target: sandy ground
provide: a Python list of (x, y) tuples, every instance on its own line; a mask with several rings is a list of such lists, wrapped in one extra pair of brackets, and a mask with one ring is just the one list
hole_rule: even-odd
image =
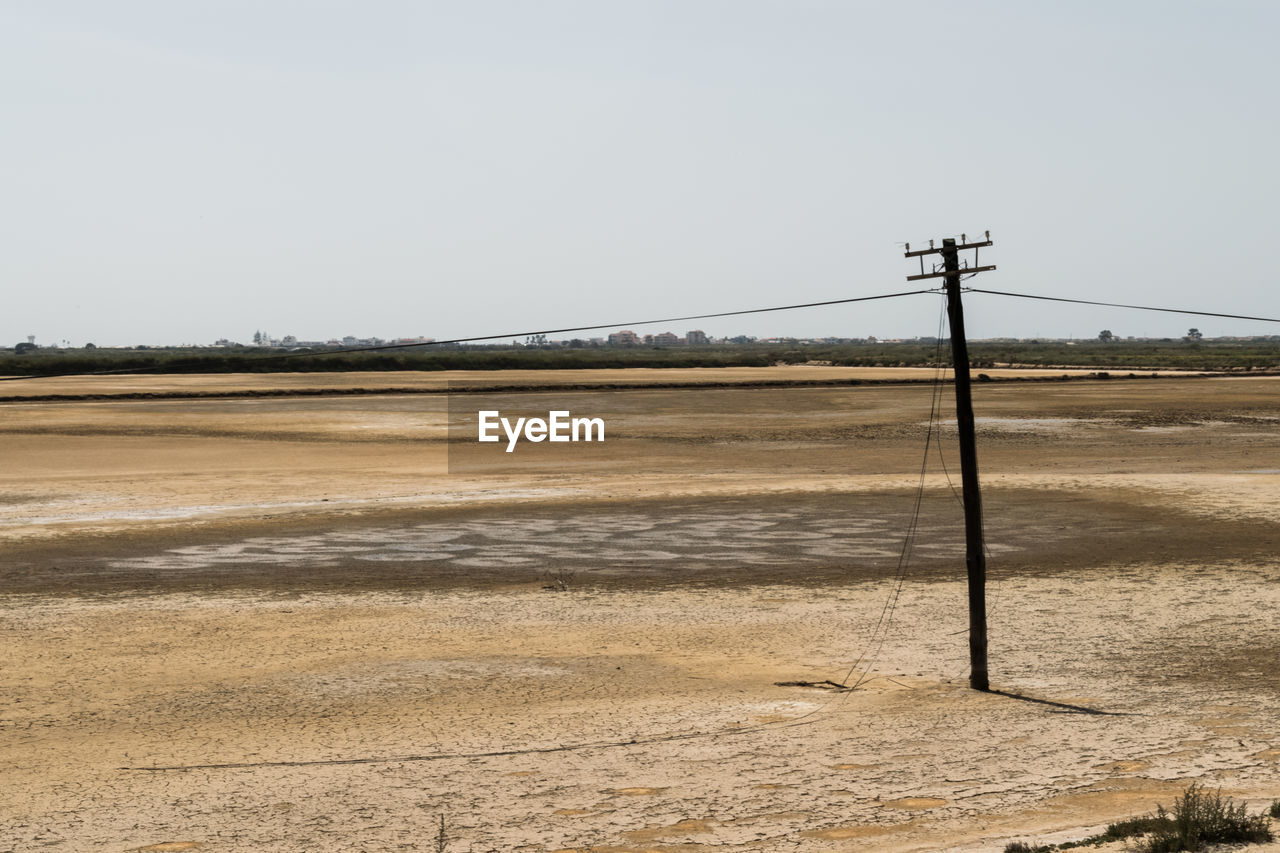
[[(767, 382), (932, 381), (937, 371), (931, 368), (873, 368), (799, 364), (768, 367), (585, 369), (537, 371), (514, 370), (305, 373), (252, 373), (248, 374), (76, 376), (47, 378), (29, 378), (0, 382), (0, 397), (56, 395), (193, 394), (209, 393), (331, 390), (336, 391), (402, 389), (433, 392), (454, 385), (479, 386), (548, 386), (581, 385), (639, 386), (663, 383), (696, 384), (746, 384)], [(1027, 378), (1049, 375), (1087, 376), (1094, 371), (1086, 369), (1045, 370), (1004, 367), (981, 370), (994, 379)], [(1196, 371), (1166, 370), (1153, 372), (1163, 376), (1195, 375)]]
[[(0, 412), (0, 633), (6, 653), (0, 671), (0, 850), (426, 850), (443, 814), (453, 851), (1001, 850), (1009, 840), (1060, 841), (1085, 837), (1112, 820), (1147, 812), (1197, 779), (1260, 807), (1280, 796), (1280, 568), (1275, 559), (1280, 503), (1280, 379), (1202, 378), (983, 384), (976, 389), (990, 554), (993, 694), (967, 690), (963, 563), (953, 417), (943, 396), (906, 572), (900, 572), (904, 537), (912, 522), (933, 397), (929, 386), (588, 390), (509, 394), (497, 404), (536, 411), (558, 406), (606, 418), (606, 444), (509, 455), (444, 440), (450, 405), (465, 409), (480, 398), (450, 395), (5, 403)], [(853, 692), (779, 686), (776, 681), (858, 682)], [(147, 377), (170, 390), (188, 379)]]

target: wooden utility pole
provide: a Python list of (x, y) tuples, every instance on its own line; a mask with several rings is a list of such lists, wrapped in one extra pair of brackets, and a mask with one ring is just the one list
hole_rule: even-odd
[[(907, 277), (911, 281), (941, 277), (945, 280), (952, 352), (960, 451), (965, 528), (969, 607), (970, 685), (974, 690), (989, 691), (988, 649), (985, 594), (986, 566), (974, 420), (971, 396), (970, 367), (967, 349), (960, 284), (962, 275), (994, 270), (995, 266), (977, 267), (977, 249), (992, 245), (988, 233), (985, 241), (968, 243), (963, 234), (961, 246), (952, 238), (943, 239), (942, 248), (925, 250), (911, 252), (908, 243), (906, 257), (921, 257), (921, 275)], [(943, 270), (924, 273), (923, 255), (941, 253)], [(958, 254), (961, 249), (974, 249), (976, 262), (973, 267), (961, 267)]]

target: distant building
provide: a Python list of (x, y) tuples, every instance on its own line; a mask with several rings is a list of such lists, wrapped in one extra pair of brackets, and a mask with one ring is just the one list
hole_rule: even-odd
[(640, 339), (632, 330), (622, 330), (608, 336), (608, 341), (610, 345), (621, 346), (636, 346), (640, 344)]
[(654, 343), (660, 345), (673, 345), (677, 344), (681, 341), (675, 334), (668, 332), (664, 332), (653, 336)]
[(704, 345), (710, 343), (707, 335), (701, 330), (692, 330), (687, 333), (686, 338), (687, 345)]

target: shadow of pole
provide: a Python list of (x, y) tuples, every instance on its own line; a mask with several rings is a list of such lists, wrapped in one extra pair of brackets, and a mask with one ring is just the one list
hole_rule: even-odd
[(989, 694), (1031, 703), (1048, 706), (1054, 709), (1054, 713), (1076, 713), (1089, 715), (1110, 716), (1141, 716), (1141, 714), (1122, 712), (1112, 712), (1090, 707), (1058, 702), (995, 689), (985, 691)]

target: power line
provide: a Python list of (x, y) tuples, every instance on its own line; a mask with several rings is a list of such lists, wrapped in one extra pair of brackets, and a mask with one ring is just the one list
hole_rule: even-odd
[[(918, 529), (925, 487), (925, 474), (939, 409), (942, 378), (945, 368), (940, 365), (940, 356), (934, 359), (938, 364), (931, 390), (931, 403), (919, 479), (895, 573), (894, 586), (887, 597), (866, 647), (837, 686), (846, 688), (841, 694), (828, 697), (822, 704), (791, 720), (647, 737), (464, 753), (440, 752), (436, 753), (301, 760), (277, 760), (178, 765), (128, 766), (117, 768), (123, 771), (146, 772), (186, 772), (198, 770), (220, 770), (358, 765), (439, 761), (546, 754), (641, 746), (689, 740), (714, 739), (809, 725), (834, 704), (843, 705), (852, 691), (871, 681), (870, 672), (887, 638), (909, 569), (912, 551)], [(933, 291), (917, 292), (870, 297), (817, 304), (832, 304)], [(939, 348), (946, 302), (941, 307), (938, 330)], [(852, 686), (848, 682), (865, 661), (865, 667)]]
[[(935, 359), (936, 368), (931, 390), (931, 403), (918, 481), (891, 589), (882, 608), (866, 647), (838, 685), (846, 690), (799, 717), (790, 720), (647, 737), (476, 752), (447, 752), (302, 760), (276, 760), (178, 765), (128, 766), (117, 769), (138, 772), (186, 772), (200, 770), (220, 770), (359, 765), (460, 760), (572, 752), (651, 745), (689, 740), (716, 739), (809, 725), (833, 704), (843, 705), (851, 692), (870, 681), (870, 672), (887, 639), (907, 576), (920, 519), (929, 457), (939, 414), (944, 367), (941, 363), (942, 329), (947, 307), (944, 301), (940, 312)], [(915, 291), (751, 310), (650, 321), (655, 323), (839, 304), (939, 292), (935, 290)], [(629, 325), (644, 325), (640, 321), (537, 332), (519, 333), (513, 336), (574, 331)], [(410, 344), (337, 351), (346, 352), (403, 348), (425, 344)], [(457, 343), (508, 337), (512, 334), (431, 343)], [(847, 683), (860, 668), (861, 673), (851, 686)], [(947, 478), (953, 494), (955, 490), (947, 472)]]
[(1029, 299), (1141, 310), (1183, 314), (1221, 318), (1250, 320), (1263, 322), (1280, 323), (1280, 319), (1254, 316), (1149, 306), (1114, 303), (1021, 293), (1009, 292), (977, 288), (963, 288), (967, 292), (973, 292)]
[[(561, 328), (488, 335), (424, 342), (376, 345), (363, 347), (264, 355), (242, 360), (247, 363), (401, 349), (468, 343), (502, 339), (635, 326), (639, 326), (791, 310), (872, 301), (935, 292), (930, 289), (918, 290), (795, 304), (645, 320), (638, 320)], [(198, 359), (189, 360), (150, 367), (140, 367), (78, 372), (53, 373), (5, 377), (0, 377), (0, 381), (16, 381), (28, 379), (99, 375), (128, 374), (168, 371), (188, 365), (200, 364)]]
[[(924, 494), (927, 465), (939, 408), (942, 370), (937, 369), (931, 391), (931, 406), (928, 418), (923, 455), (918, 482), (895, 572), (895, 585), (888, 594), (866, 646), (839, 684), (847, 686), (850, 691), (855, 690), (867, 680), (888, 635), (909, 568), (918, 527)], [(946, 309), (944, 301), (941, 306), (938, 328), (938, 340), (941, 341), (942, 324)], [(862, 672), (852, 685), (848, 685), (849, 680), (862, 667)]]
[(811, 712), (801, 717), (781, 723), (767, 723), (702, 732), (691, 732), (634, 739), (591, 742), (541, 747), (534, 747), (478, 752), (434, 753), (304, 760), (277, 760), (180, 765), (134, 766), (118, 767), (120, 771), (177, 772), (200, 770), (215, 770), (355, 765), (460, 760), (542, 754), (640, 746), (713, 737), (723, 737), (755, 733), (760, 731), (811, 724), (815, 720), (805, 720), (816, 712)]

